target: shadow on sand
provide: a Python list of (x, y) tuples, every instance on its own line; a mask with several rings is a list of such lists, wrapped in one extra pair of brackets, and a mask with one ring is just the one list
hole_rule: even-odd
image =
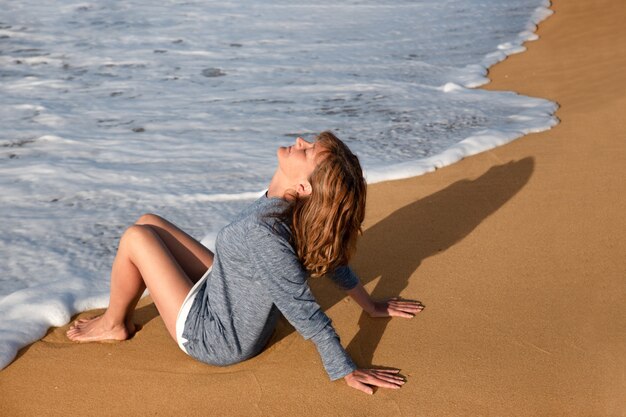
[[(357, 253), (351, 263), (364, 285), (380, 277), (371, 294), (373, 299), (383, 299), (400, 294), (407, 286), (412, 275), (426, 258), (446, 250), (464, 238), (485, 219), (495, 212), (523, 188), (530, 178), (534, 169), (534, 158), (529, 157), (493, 167), (476, 179), (458, 181), (444, 189), (401, 208), (367, 229), (359, 241)], [(374, 353), (384, 333), (390, 318), (372, 319), (364, 312), (359, 319), (359, 330), (346, 349), (360, 366), (371, 366)], [(324, 311), (337, 303), (346, 295), (328, 285), (328, 281), (311, 279), (310, 284)], [(282, 319), (270, 344), (276, 343), (294, 330)]]

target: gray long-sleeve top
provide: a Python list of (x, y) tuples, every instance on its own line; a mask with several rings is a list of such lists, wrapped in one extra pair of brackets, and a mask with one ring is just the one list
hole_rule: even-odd
[[(317, 303), (307, 283), (307, 275), (289, 241), (291, 232), (288, 226), (267, 214), (284, 208), (285, 200), (263, 196), (240, 214), (237, 218), (218, 233), (216, 241), (216, 251), (213, 266), (208, 278), (196, 295), (184, 326), (183, 337), (189, 341), (184, 345), (188, 353), (195, 358), (206, 363), (223, 366), (243, 361), (259, 353), (272, 335), (280, 311), (306, 340), (310, 339), (315, 343), (326, 370), (331, 380), (336, 380), (355, 370), (356, 366), (343, 348), (330, 320)], [(355, 287), (359, 280), (347, 265), (337, 269), (331, 277), (336, 284), (346, 290)]]

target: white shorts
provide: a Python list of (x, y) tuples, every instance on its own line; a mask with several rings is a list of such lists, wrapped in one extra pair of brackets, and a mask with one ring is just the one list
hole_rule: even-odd
[(176, 340), (179, 346), (183, 351), (183, 352), (188, 353), (183, 344), (188, 340), (182, 336), (186, 320), (194, 300), (197, 294), (202, 283), (205, 282), (212, 268), (211, 266), (207, 271), (195, 284), (187, 295), (182, 304), (177, 316), (176, 325), (175, 323), (176, 331)]

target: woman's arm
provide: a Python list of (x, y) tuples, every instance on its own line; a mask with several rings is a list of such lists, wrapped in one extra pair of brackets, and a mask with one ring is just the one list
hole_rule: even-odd
[(374, 310), (375, 307), (374, 302), (366, 291), (360, 281), (355, 287), (345, 292), (365, 311), (369, 313)]
[(382, 301), (373, 301), (360, 282), (353, 288), (346, 291), (349, 296), (365, 311), (372, 317), (390, 317), (394, 316), (407, 318), (411, 318), (424, 309), (424, 305), (420, 301), (406, 300), (402, 300), (397, 297)]
[(312, 340), (316, 346), (329, 377), (333, 381), (344, 377), (357, 369), (349, 355), (341, 345), (339, 337), (333, 327), (330, 319), (321, 309), (309, 287), (307, 280), (307, 275), (287, 238), (277, 233), (275, 229), (256, 224), (247, 231), (246, 241), (249, 256), (256, 265), (263, 289), (271, 297), (273, 302), (283, 315), (306, 340)]

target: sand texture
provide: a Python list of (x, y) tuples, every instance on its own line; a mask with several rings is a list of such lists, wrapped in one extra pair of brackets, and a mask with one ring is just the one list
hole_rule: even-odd
[(333, 286), (314, 280), (313, 289), (357, 364), (398, 367), (409, 380), (401, 390), (379, 390), (371, 397), (348, 387), (343, 381), (329, 382), (313, 344), (304, 340), (282, 320), (268, 348), (257, 357), (232, 367), (218, 368), (197, 363), (178, 349), (148, 299), (141, 304), (136, 318), (143, 328), (129, 341), (112, 344), (72, 344), (63, 337), (65, 328), (51, 330), (44, 339), (22, 350), (14, 362), (0, 373), (0, 416), (141, 416), (145, 415), (226, 416), (626, 416), (626, 2), (619, 0), (554, 0), (555, 14), (539, 26), (539, 41), (528, 43), (528, 52), (512, 56), (492, 69), (490, 89), (504, 89), (558, 101), (560, 125), (549, 131), (531, 135), (424, 176), (370, 186), (365, 232), (353, 265), (368, 290), (377, 298), (398, 295), (422, 301), (427, 308), (415, 319), (373, 319), (361, 314), (358, 306)]

